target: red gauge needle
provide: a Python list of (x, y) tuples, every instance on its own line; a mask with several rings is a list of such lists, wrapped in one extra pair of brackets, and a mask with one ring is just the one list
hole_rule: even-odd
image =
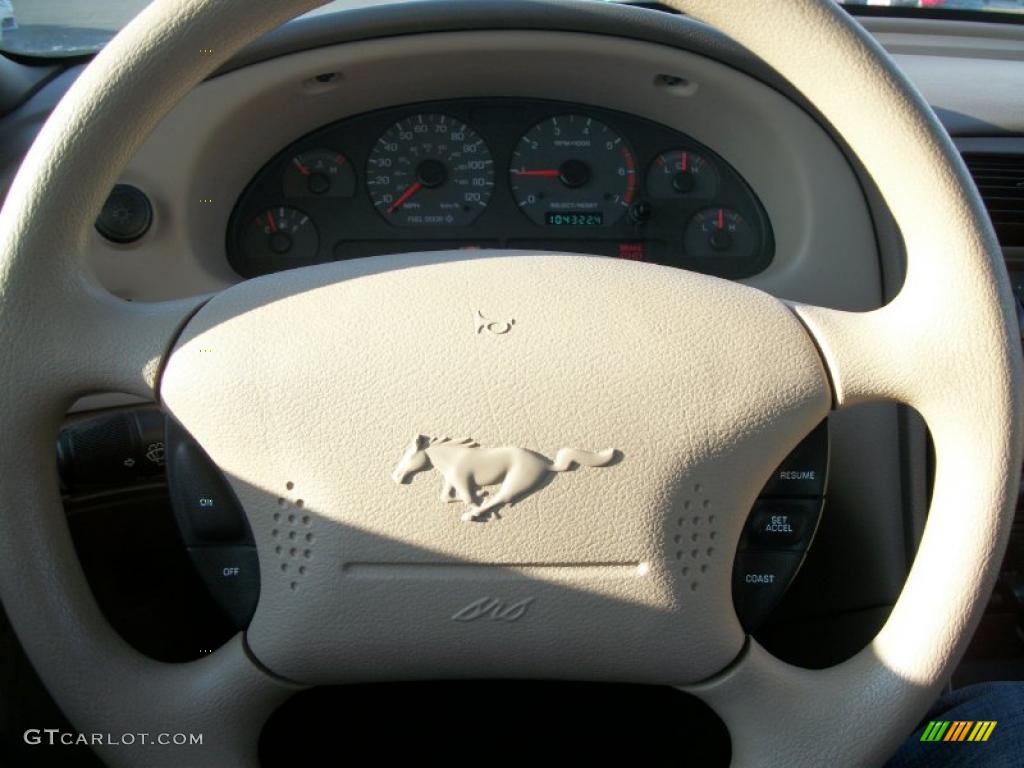
[(679, 170), (682, 172), (686, 172), (688, 168), (688, 153), (686, 152), (681, 153), (680, 164)]
[(556, 169), (526, 170), (514, 170), (515, 175), (519, 176), (536, 177), (560, 177), (560, 171)]
[(271, 233), (275, 233), (278, 231), (278, 227), (273, 215), (272, 211), (268, 210), (267, 213), (267, 222), (270, 229)]
[(390, 214), (395, 212), (411, 198), (423, 188), (423, 184), (418, 181), (411, 185), (387, 208), (387, 212)]
[(716, 225), (719, 230), (723, 230), (725, 226), (725, 222), (724, 209), (719, 208), (717, 215), (717, 220)]
[(302, 175), (306, 176), (310, 176), (310, 171), (309, 166), (304, 165), (297, 157), (292, 160), (294, 164)]

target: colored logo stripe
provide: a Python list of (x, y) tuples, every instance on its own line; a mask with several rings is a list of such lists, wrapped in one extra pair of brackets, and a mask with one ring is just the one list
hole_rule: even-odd
[(954, 721), (946, 735), (943, 741), (962, 741), (966, 736), (973, 723), (972, 721)]
[(998, 721), (930, 721), (921, 736), (921, 741), (935, 742), (939, 741), (952, 742), (961, 742), (966, 741), (979, 742), (988, 741)]
[(998, 721), (979, 721), (968, 738), (969, 741), (987, 741), (994, 729)]

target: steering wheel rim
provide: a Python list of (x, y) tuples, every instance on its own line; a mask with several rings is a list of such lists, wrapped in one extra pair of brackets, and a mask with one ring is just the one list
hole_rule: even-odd
[[(907, 277), (900, 295), (881, 310), (857, 315), (803, 305), (792, 306), (826, 363), (836, 408), (881, 398), (907, 403), (922, 413), (936, 443), (937, 471), (928, 525), (907, 584), (887, 624), (872, 644), (847, 662), (823, 671), (798, 670), (773, 658), (754, 642), (726, 671), (686, 687), (713, 706), (731, 728), (735, 765), (808, 763), (866, 764), (882, 761), (923, 713), (972, 634), (994, 581), (1012, 518), (1021, 453), (1021, 363), (1011, 296), (996, 237), (954, 147), (929, 108), (879, 47), (838, 8), (825, 0), (775, 2), (673, 0), (667, 4), (705, 20), (754, 51), (804, 93), (858, 156), (892, 210), (907, 243)], [(90, 281), (79, 263), (85, 237), (112, 183), (158, 120), (195, 85), (244, 44), (318, 2), (266, 3), (255, 20), (241, 0), (193, 0), (153, 3), (97, 56), (52, 115), (23, 164), (0, 215), (0, 332), (11, 363), (0, 380), (0, 424), (22, 439), (0, 445), (9, 505), (0, 522), (0, 596), (31, 660), (70, 718), (82, 731), (158, 730), (162, 724), (206, 734), (205, 746), (187, 757), (191, 765), (256, 764), (254, 733), (273, 707), (298, 687), (263, 668), (239, 636), (214, 654), (187, 665), (167, 665), (143, 658), (125, 644), (104, 621), (86, 585), (61, 513), (51, 446), (62, 416), (75, 397), (91, 391), (118, 390), (153, 398), (170, 349), (207, 297), (150, 305), (121, 303)], [(103, 750), (111, 764), (180, 765), (181, 748), (141, 745)], [(41, 296), (63, 311), (59, 322), (46, 315)], [(816, 401), (799, 412), (809, 425), (821, 404)], [(680, 278), (688, 289), (716, 283)], [(88, 344), (74, 334), (89, 328)]]

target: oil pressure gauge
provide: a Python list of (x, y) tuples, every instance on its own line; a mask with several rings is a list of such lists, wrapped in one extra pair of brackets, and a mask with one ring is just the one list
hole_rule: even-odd
[(703, 209), (692, 217), (686, 228), (684, 236), (684, 250), (690, 259), (709, 259), (749, 260), (755, 257), (758, 247), (758, 237), (753, 227), (737, 211), (722, 207)]

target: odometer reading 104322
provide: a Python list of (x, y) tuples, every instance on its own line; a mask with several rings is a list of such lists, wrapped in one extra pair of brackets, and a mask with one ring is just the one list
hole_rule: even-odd
[(467, 125), (445, 114), (418, 114), (396, 123), (379, 138), (368, 159), (367, 184), (373, 204), (386, 220), (398, 226), (464, 226), (470, 224), (485, 210), (494, 187), (493, 159), (484, 140)]
[(514, 151), (510, 171), (511, 187), (519, 208), (537, 224), (549, 226), (606, 226), (615, 224), (635, 201), (637, 190), (636, 164), (632, 151), (621, 136), (602, 122), (583, 115), (561, 115), (539, 122), (523, 136)]
[(604, 222), (603, 214), (599, 212), (595, 213), (573, 214), (575, 213), (558, 213), (549, 211), (545, 215), (545, 223), (549, 226), (563, 227), (586, 226), (601, 226)]

